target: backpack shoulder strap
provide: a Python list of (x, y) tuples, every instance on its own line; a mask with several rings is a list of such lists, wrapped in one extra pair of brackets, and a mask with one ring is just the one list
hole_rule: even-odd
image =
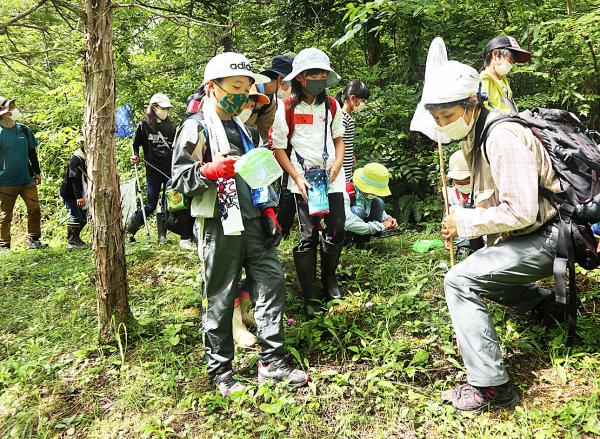
[(518, 116), (510, 115), (506, 115), (494, 120), (485, 126), (482, 131), (480, 136), (478, 138), (476, 137), (475, 150), (481, 148), (486, 159), (489, 163), (489, 160), (486, 149), (487, 138), (494, 127), (504, 122), (513, 122), (529, 128), (529, 123), (523, 119)]
[(332, 118), (332, 124), (335, 117), (337, 112), (337, 106), (335, 98), (331, 96), (328, 96), (329, 106), (331, 112)]
[(294, 101), (294, 97), (288, 97), (283, 101), (284, 103), (285, 116), (286, 122), (288, 126), (288, 133), (287, 137), (288, 141), (288, 149), (292, 148), (291, 147), (291, 139), (294, 133), (295, 128), (294, 115), (295, 106), (292, 105)]

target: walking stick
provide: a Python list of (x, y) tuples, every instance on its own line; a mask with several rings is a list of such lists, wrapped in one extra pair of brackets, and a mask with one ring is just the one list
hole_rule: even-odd
[[(134, 164), (137, 185), (138, 187), (138, 194), (141, 206), (141, 210), (145, 227), (147, 241), (150, 242), (150, 236), (148, 224), (147, 219), (145, 212), (144, 199), (143, 201), (142, 191), (140, 183), (139, 174), (137, 164)], [(132, 156), (135, 156), (135, 153), (133, 149), (133, 144), (132, 146)]]
[[(447, 183), (443, 155), (443, 150), (441, 141), (438, 135), (438, 151), (440, 167), (441, 178), (443, 189), (444, 204), (444, 208), (445, 216), (448, 216), (450, 213), (449, 205), (447, 187)], [(455, 259), (453, 242), (451, 240), (450, 245), (450, 252), (451, 266), (454, 266), (455, 262)]]

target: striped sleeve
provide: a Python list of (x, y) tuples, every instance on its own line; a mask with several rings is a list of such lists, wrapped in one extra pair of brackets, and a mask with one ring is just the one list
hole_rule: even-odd
[(354, 142), (355, 124), (354, 120), (350, 115), (343, 111), (342, 110), (343, 122), (345, 130), (343, 138), (345, 146), (344, 161), (343, 165), (345, 174), (346, 181), (349, 182), (351, 179), (353, 174), (354, 156)]

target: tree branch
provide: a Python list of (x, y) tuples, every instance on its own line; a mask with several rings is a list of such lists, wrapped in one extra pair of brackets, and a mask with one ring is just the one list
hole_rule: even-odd
[(6, 22), (2, 23), (0, 23), (0, 30), (9, 27), (17, 22), (23, 18), (29, 15), (34, 12), (46, 3), (47, 0), (40, 0), (39, 2), (28, 9), (18, 14), (14, 17)]
[[(214, 23), (208, 22), (190, 15), (185, 15), (169, 9), (147, 5), (137, 2), (131, 3), (117, 3), (113, 4), (113, 8), (125, 8), (129, 9), (136, 8), (151, 12), (155, 16), (171, 20), (177, 20), (175, 21), (185, 20), (193, 22), (197, 24), (205, 25), (224, 28), (231, 28), (231, 25)], [(168, 12), (169, 14), (164, 14), (156, 11)], [(189, 27), (188, 23), (183, 25)]]
[(66, 50), (58, 48), (50, 48), (43, 50), (21, 51), (12, 52), (6, 53), (0, 53), (0, 59), (6, 59), (13, 60), (29, 55), (34, 55), (45, 54), (51, 52), (60, 52), (69, 54), (76, 55), (75, 53), (66, 51)]

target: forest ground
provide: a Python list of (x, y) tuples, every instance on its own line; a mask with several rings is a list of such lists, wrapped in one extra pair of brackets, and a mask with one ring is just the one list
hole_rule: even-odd
[(570, 350), (564, 346), (564, 326), (541, 326), (530, 316), (521, 316), (494, 304), (489, 305), (502, 342), (505, 364), (524, 399), (514, 411), (500, 411), (474, 416), (460, 415), (439, 400), (440, 392), (466, 379), (461, 360), (456, 350), (442, 288), (447, 253), (442, 249), (419, 255), (410, 249), (414, 240), (439, 236), (433, 225), (416, 230), (406, 228), (401, 236), (375, 242), (367, 250), (349, 249), (342, 255), (341, 280), (348, 297), (311, 321), (304, 320), (291, 253), (297, 234), (279, 246), (287, 281), (286, 336), (290, 354), (313, 376), (310, 386), (298, 390), (256, 385), (257, 350), (236, 350), (235, 369), (248, 386), (247, 391), (233, 398), (224, 398), (214, 391), (207, 379), (200, 328), (200, 302), (197, 254), (181, 251), (177, 245), (144, 244), (141, 231), (140, 242), (126, 248), (132, 311), (141, 325), (139, 333), (122, 334), (114, 347), (97, 345), (96, 299), (92, 283), (92, 251), (67, 251), (58, 232), (49, 249), (30, 253), (23, 250), (24, 224), (15, 225), (17, 250), (0, 257), (0, 339), (0, 437), (241, 437), (359, 438), (466, 437), (600, 437), (599, 405), (600, 365), (600, 272), (582, 273), (578, 278), (583, 290), (579, 332), (583, 342)]

